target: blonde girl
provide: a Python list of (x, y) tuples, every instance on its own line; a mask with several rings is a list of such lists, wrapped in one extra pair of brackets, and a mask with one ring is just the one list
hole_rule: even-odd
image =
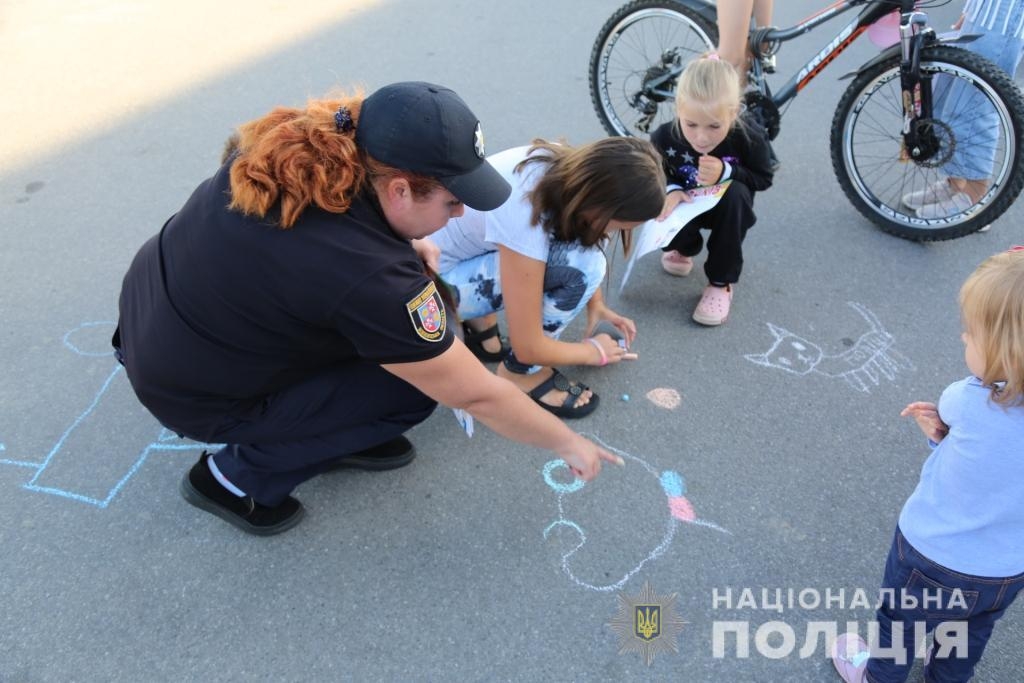
[(690, 63), (680, 76), (677, 88), (677, 120), (661, 125), (652, 135), (651, 141), (662, 156), (664, 169), (669, 183), (662, 219), (681, 203), (691, 201), (690, 191), (697, 187), (732, 181), (716, 206), (688, 223), (664, 250), (662, 266), (669, 274), (680, 277), (688, 275), (704, 245), (701, 229), (710, 230), (704, 271), (709, 281), (693, 314), (693, 319), (700, 324), (712, 326), (723, 324), (729, 316), (734, 286), (738, 282), (743, 263), (742, 243), (748, 230), (757, 221), (752, 207), (754, 194), (771, 186), (773, 175), (770, 146), (762, 130), (741, 111), (741, 94), (738, 75), (730, 64), (711, 54)]
[[(938, 634), (926, 657), (924, 680), (966, 681), (971, 678), (996, 623), (1024, 586), (1024, 246), (985, 260), (964, 283), (960, 295), (966, 363), (971, 375), (946, 387), (938, 403), (911, 402), (900, 415), (913, 417), (933, 448), (922, 469), (919, 484), (903, 506), (884, 573), (883, 586), (894, 599), (884, 602), (877, 611), (880, 645), (888, 656), (867, 657), (867, 645), (851, 633), (838, 638), (832, 659), (844, 681), (904, 681), (913, 664), (915, 625), (919, 623)], [(966, 635), (965, 648), (949, 651), (950, 622)]]

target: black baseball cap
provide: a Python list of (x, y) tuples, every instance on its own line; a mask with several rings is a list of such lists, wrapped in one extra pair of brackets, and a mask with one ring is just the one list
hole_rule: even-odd
[(435, 178), (458, 199), (475, 210), (487, 211), (496, 208), (505, 202), (511, 191), (510, 184), (485, 160), (484, 139), (479, 121), (460, 97), (449, 88), (425, 82), (399, 82), (380, 88), (363, 100), (356, 129), (356, 141), (371, 157), (390, 166)]

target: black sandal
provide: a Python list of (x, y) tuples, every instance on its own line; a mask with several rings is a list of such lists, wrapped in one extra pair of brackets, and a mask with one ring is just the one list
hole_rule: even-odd
[[(474, 331), (466, 322), (462, 323), (464, 343), (477, 358), (484, 362), (495, 362), (502, 361), (511, 349), (500, 336), (499, 328), (497, 324), (479, 332)], [(486, 350), (483, 346), (483, 342), (496, 337), (500, 340), (500, 350), (496, 352)]]
[[(541, 407), (559, 417), (571, 419), (584, 417), (595, 410), (599, 402), (599, 396), (593, 392), (589, 402), (580, 406), (575, 405), (578, 397), (590, 387), (578, 382), (572, 384), (559, 370), (555, 369), (550, 377), (532, 390), (527, 394)], [(541, 398), (552, 390), (565, 391), (568, 395), (559, 407), (542, 402)]]

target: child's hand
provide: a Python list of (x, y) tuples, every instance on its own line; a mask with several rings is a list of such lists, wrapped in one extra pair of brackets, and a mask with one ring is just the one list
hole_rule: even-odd
[(665, 202), (662, 211), (656, 220), (662, 221), (670, 215), (680, 203), (687, 203), (692, 201), (692, 199), (687, 191), (681, 189), (677, 189), (670, 192), (666, 195)]
[(912, 402), (900, 412), (901, 417), (913, 416), (919, 427), (928, 439), (936, 443), (940, 442), (948, 433), (949, 427), (940, 418), (936, 404), (929, 402)]
[(698, 183), (702, 186), (714, 185), (721, 177), (724, 171), (724, 163), (716, 157), (707, 155), (703, 155), (699, 157), (698, 166)]

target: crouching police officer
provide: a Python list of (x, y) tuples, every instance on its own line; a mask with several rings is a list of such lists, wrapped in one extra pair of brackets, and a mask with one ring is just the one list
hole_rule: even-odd
[(194, 440), (227, 444), (214, 454), (204, 453), (180, 483), (184, 499), (250, 533), (270, 536), (298, 524), (304, 508), (290, 493), (301, 482), (335, 468), (390, 469), (408, 464), (416, 453), (403, 433), (429, 416), (439, 402), (463, 410), (506, 437), (556, 452), (581, 479), (596, 477), (602, 461), (618, 458), (571, 430), (509, 382), (489, 372), (453, 334), (454, 325), (435, 284), (426, 274), (414, 241), (441, 228), (467, 206), (486, 211), (501, 205), (509, 195), (509, 186), (485, 159), (480, 123), (460, 97), (450, 89), (419, 81), (388, 85), (367, 97), (311, 100), (305, 108), (279, 108), (238, 128), (238, 149), (137, 254), (123, 281), (114, 344), (138, 398), (163, 425)]

